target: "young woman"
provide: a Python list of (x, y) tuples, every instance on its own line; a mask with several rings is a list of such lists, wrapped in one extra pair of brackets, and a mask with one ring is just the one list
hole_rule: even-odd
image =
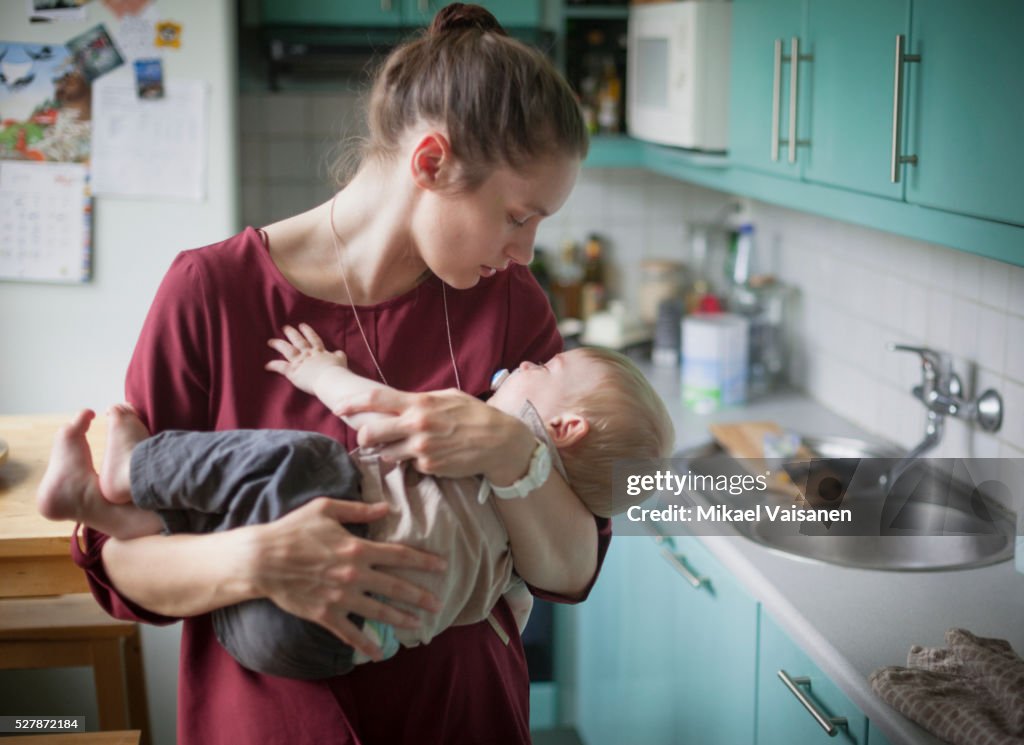
[[(526, 476), (536, 442), (524, 423), (482, 403), (493, 371), (551, 357), (562, 346), (550, 308), (528, 271), (537, 224), (566, 201), (588, 146), (573, 94), (543, 56), (510, 39), (483, 8), (454, 4), (441, 11), (426, 34), (394, 51), (378, 73), (369, 103), (369, 136), (357, 174), (330, 202), (261, 230), (250, 229), (221, 243), (179, 254), (156, 295), (128, 372), (126, 393), (153, 433), (167, 429), (293, 428), (320, 431), (353, 448), (358, 434), (277, 376), (253, 374), (274, 356), (265, 341), (299, 320), (316, 327), (330, 347), (345, 350), (352, 369), (403, 391), (370, 396), (339, 414), (371, 410), (394, 414), (361, 427), (357, 444), (382, 446), (387, 457), (414, 460), (418, 471), (445, 476), (481, 474), (501, 486)], [(356, 525), (384, 516), (378, 506), (317, 501), (269, 524), (207, 535), (152, 536), (123, 542), (86, 530), (84, 548), (72, 547), (100, 602), (117, 617), (166, 624), (184, 617), (179, 694), (179, 743), (508, 743), (528, 742), (528, 679), (519, 633), (504, 601), (495, 608), (491, 622), (451, 628), (425, 646), (400, 651), (394, 658), (327, 681), (301, 681), (258, 675), (239, 666), (217, 643), (209, 617), (213, 608), (266, 597), (285, 610), (322, 625), (367, 655), (379, 652), (347, 618), (350, 613), (406, 627), (415, 620), (388, 600), (431, 609), (437, 600), (388, 571), (397, 566), (443, 572), (443, 557), (363, 540)], [(609, 521), (594, 518), (557, 475), (536, 491), (546, 511), (507, 515), (531, 540), (514, 548), (517, 570), (538, 596), (572, 603), (586, 597), (610, 539)]]

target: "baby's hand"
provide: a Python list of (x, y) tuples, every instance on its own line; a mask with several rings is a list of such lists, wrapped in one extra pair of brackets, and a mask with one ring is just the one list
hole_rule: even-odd
[(342, 351), (327, 351), (322, 340), (308, 324), (301, 323), (298, 330), (290, 326), (284, 326), (283, 331), (287, 339), (270, 339), (267, 344), (282, 355), (284, 359), (273, 360), (265, 366), (267, 370), (284, 375), (294, 386), (311, 395), (316, 395), (314, 388), (317, 380), (324, 371), (331, 368), (347, 368), (347, 358)]

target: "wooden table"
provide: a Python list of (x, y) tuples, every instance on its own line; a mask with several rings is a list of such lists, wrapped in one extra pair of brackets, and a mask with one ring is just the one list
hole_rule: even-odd
[[(9, 446), (7, 462), (0, 466), (0, 598), (55, 595), (88, 591), (84, 573), (70, 560), (69, 543), (74, 524), (70, 522), (52, 522), (39, 515), (35, 505), (35, 494), (47, 464), (55, 432), (72, 418), (71, 414), (51, 415), (0, 416), (0, 436)], [(88, 437), (97, 464), (101, 461), (106, 439), (105, 417), (99, 416), (92, 423)]]

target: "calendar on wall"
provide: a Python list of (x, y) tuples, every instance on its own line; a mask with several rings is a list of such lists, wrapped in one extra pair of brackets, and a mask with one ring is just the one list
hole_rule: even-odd
[(44, 281), (78, 283), (89, 280), (91, 276), (91, 200), (87, 166), (83, 164), (12, 161), (0, 161), (0, 280)]

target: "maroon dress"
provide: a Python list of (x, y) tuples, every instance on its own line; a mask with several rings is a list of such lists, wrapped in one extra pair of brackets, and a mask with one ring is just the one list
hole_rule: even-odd
[[(260, 675), (240, 667), (215, 640), (209, 614), (183, 619), (178, 701), (178, 741), (181, 745), (285, 743), (292, 745), (382, 745), (528, 742), (528, 678), (522, 645), (512, 616), (503, 599), (493, 613), (511, 640), (505, 644), (487, 622), (448, 629), (426, 646), (404, 649), (385, 662), (362, 665), (347, 675), (325, 681), (302, 681)], [(323, 336), (327, 347), (345, 350), (352, 370), (375, 379), (375, 369), (356, 325), (352, 308), (305, 296), (285, 281), (255, 229), (249, 229), (225, 242), (179, 254), (161, 284), (142, 331), (127, 374), (126, 395), (153, 432), (169, 429), (295, 428), (322, 432), (354, 448), (356, 435), (321, 404), (263, 366), (278, 355), (265, 344), (287, 324), (308, 323)], [(543, 361), (559, 351), (561, 343), (548, 303), (527, 269), (515, 266), (464, 291), (447, 290), (451, 334), (463, 390), (475, 395), (486, 394), (493, 371), (525, 361)], [(403, 390), (416, 391), (454, 387), (440, 281), (432, 276), (407, 293), (374, 306), (358, 307), (359, 318), (389, 384)], [(84, 551), (72, 542), (72, 557), (87, 573), (92, 590), (100, 604), (118, 618), (161, 624), (179, 620), (146, 611), (121, 595), (108, 578), (100, 554), (106, 535), (86, 529)], [(610, 521), (598, 519), (600, 564), (611, 540)], [(565, 598), (534, 590), (536, 596), (566, 603)]]

